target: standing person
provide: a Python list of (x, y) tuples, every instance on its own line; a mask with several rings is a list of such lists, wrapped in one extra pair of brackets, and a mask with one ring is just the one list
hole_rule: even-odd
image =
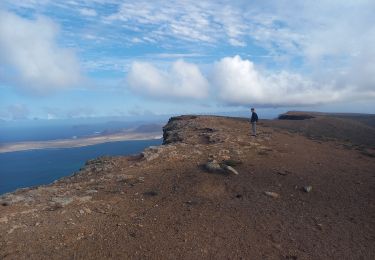
[(256, 137), (256, 125), (258, 121), (258, 117), (257, 113), (256, 113), (254, 108), (251, 108), (252, 116), (251, 114), (251, 119), (250, 121), (252, 125), (252, 132), (254, 133), (251, 135)]

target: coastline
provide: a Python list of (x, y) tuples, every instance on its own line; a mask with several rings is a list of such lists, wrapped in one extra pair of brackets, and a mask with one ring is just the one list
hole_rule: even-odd
[(3, 153), (22, 151), (31, 150), (41, 149), (56, 148), (68, 148), (88, 146), (93, 145), (111, 142), (123, 141), (134, 140), (144, 140), (157, 139), (162, 137), (162, 134), (159, 132), (153, 132), (149, 133), (120, 133), (108, 135), (100, 136), (88, 137), (73, 139), (61, 139), (45, 141), (35, 141), (19, 142), (0, 145), (0, 154)]

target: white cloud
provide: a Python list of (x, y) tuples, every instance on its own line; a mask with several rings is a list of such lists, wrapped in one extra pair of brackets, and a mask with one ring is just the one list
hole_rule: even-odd
[(211, 77), (212, 86), (217, 90), (219, 100), (225, 103), (235, 105), (249, 105), (256, 104), (274, 106), (284, 106), (297, 105), (295, 106), (321, 104), (331, 102), (340, 101), (348, 97), (350, 93), (350, 88), (335, 89), (334, 86), (328, 83), (319, 84), (301, 75), (284, 71), (277, 73), (269, 73), (258, 70), (250, 60), (244, 60), (238, 56), (233, 57), (227, 57), (222, 59), (214, 64)]
[(203, 1), (174, 1), (170, 2), (160, 1), (125, 1), (120, 6), (118, 11), (108, 16), (105, 20), (106, 23), (111, 23), (120, 22), (120, 24), (130, 25), (134, 28), (142, 27), (142, 31), (144, 35), (148, 35), (149, 39), (160, 41), (160, 39), (164, 39), (172, 38), (190, 42), (202, 42), (208, 44), (213, 44), (223, 40), (233, 46), (245, 46), (246, 42), (242, 40), (245, 35), (247, 27), (243, 20), (243, 15), (240, 9), (232, 8), (227, 4), (217, 2)]
[(162, 70), (157, 68), (151, 64), (146, 62), (135, 62), (133, 63), (127, 76), (127, 84), (132, 91), (146, 96), (162, 98), (192, 98), (194, 99), (206, 97), (209, 85), (205, 77), (201, 73), (197, 65), (178, 60), (167, 70)]
[[(294, 106), (303, 106), (325, 104), (350, 100), (351, 101), (375, 98), (375, 93), (373, 85), (360, 89), (348, 79), (346, 73), (341, 76), (344, 82), (338, 78), (313, 78), (301, 74), (284, 71), (268, 71), (257, 68), (251, 60), (242, 59), (239, 55), (232, 57), (226, 57), (212, 64), (204, 64), (209, 73), (209, 81), (201, 74), (199, 67), (191, 63), (187, 63), (180, 60), (172, 64), (170, 70), (160, 70), (150, 63), (138, 62), (133, 63), (127, 76), (127, 84), (132, 91), (138, 94), (155, 98), (169, 98), (173, 97), (182, 98), (209, 98), (208, 93), (212, 93), (211, 100), (230, 105)], [(373, 76), (365, 81), (375, 80)], [(369, 67), (366, 71), (370, 71), (373, 67)]]
[(2, 75), (2, 80), (7, 80), (29, 91), (43, 94), (52, 90), (66, 88), (76, 84), (81, 80), (80, 71), (80, 67), (77, 58), (72, 50), (60, 47), (56, 42), (59, 30), (56, 24), (44, 17), (40, 17), (35, 20), (31, 20), (20, 17), (10, 12), (0, 11), (0, 67), (6, 72), (7, 76)]
[[(68, 1), (4, 0), (6, 8), (23, 13), (45, 13), (64, 22), (65, 40), (80, 46), (79, 39), (73, 39), (76, 34), (91, 40), (89, 48), (82, 47), (85, 59), (83, 66), (91, 71), (128, 71), (132, 60), (137, 59), (156, 60), (160, 63), (164, 59), (174, 59), (183, 58), (208, 63), (200, 67), (205, 72), (214, 67), (209, 83), (222, 101), (234, 104), (244, 104), (251, 102), (274, 105), (326, 103), (350, 99), (375, 99), (375, 17), (373, 13), (375, 1), (367, 0), (341, 0), (293, 1), (288, 0), (270, 1), (237, 1), (221, 0), (217, 1), (171, 0), (138, 1), (122, 0)], [(144, 95), (176, 97), (197, 97), (191, 86), (183, 87), (181, 83), (176, 83), (182, 76), (171, 68), (167, 71), (148, 63), (135, 62), (132, 66), (131, 73), (133, 86), (132, 90)], [(16, 62), (5, 58), (12, 52), (0, 50), (0, 74), (9, 74), (9, 69), (5, 70), (3, 64), (12, 65), (13, 70), (20, 73), (12, 75), (24, 75), (26, 61)], [(52, 43), (45, 53), (55, 53), (48, 50), (69, 51), (58, 47), (54, 40), (57, 33), (56, 27), (51, 34), (44, 33), (45, 30), (33, 29), (31, 34)], [(262, 57), (263, 66), (273, 66), (267, 70), (259, 68), (250, 61), (235, 57), (225, 58), (213, 65), (212, 60), (216, 58), (234, 54), (241, 53), (257, 60)], [(80, 7), (87, 14), (103, 13), (109, 16), (100, 16), (94, 19), (84, 15), (65, 22), (76, 14)], [(31, 49), (28, 39), (34, 37), (28, 36), (19, 41), (12, 37), (18, 49)], [(133, 45), (141, 45), (153, 54), (155, 50), (161, 53), (152, 55), (140, 53)], [(124, 48), (134, 48), (136, 54), (124, 57), (117, 53), (125, 53)], [(89, 31), (77, 29), (75, 25), (77, 21), (87, 23)], [(32, 77), (21, 76), (22, 82), (35, 82)], [(157, 79), (148, 82), (140, 71)], [(191, 64), (201, 77), (201, 82), (206, 81), (196, 65)], [(18, 18), (26, 23), (37, 24), (37, 21)], [(52, 54), (52, 65), (59, 59)], [(5, 42), (5, 38), (1, 34), (0, 43)], [(201, 53), (202, 57), (194, 56), (194, 53)], [(66, 17), (61, 15), (62, 11), (67, 13)], [(191, 90), (184, 93), (183, 89)], [(243, 47), (240, 51), (237, 47)], [(116, 57), (110, 53), (116, 53)], [(36, 55), (42, 57), (48, 55)]]
[(86, 16), (94, 17), (97, 16), (97, 13), (95, 9), (83, 8), (81, 9), (79, 9), (80, 14)]
[(151, 54), (147, 55), (149, 56), (154, 59), (154, 58), (165, 59), (177, 59), (190, 58), (194, 58), (201, 57), (205, 56), (205, 55), (198, 53), (158, 53), (154, 54)]
[(240, 41), (236, 39), (231, 38), (230, 40), (229, 38), (229, 43), (234, 46), (237, 46), (242, 47), (246, 46), (246, 43), (244, 41)]

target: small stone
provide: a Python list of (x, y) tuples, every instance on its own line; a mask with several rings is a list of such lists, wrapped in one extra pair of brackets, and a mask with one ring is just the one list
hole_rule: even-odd
[(0, 219), (0, 223), (7, 223), (8, 222), (8, 218), (6, 216), (1, 218)]
[(87, 189), (86, 194), (93, 194), (99, 192), (96, 190), (88, 190)]
[(125, 182), (127, 181), (135, 178), (133, 175), (123, 174), (119, 175), (118, 175), (116, 179), (118, 182)]
[(81, 197), (79, 197), (76, 199), (82, 203), (90, 201), (92, 198), (91, 196), (85, 196)]
[(308, 193), (312, 191), (312, 186), (308, 185), (310, 186), (304, 186), (303, 189), (306, 193)]
[(73, 198), (67, 197), (55, 197), (51, 198), (51, 201), (57, 204), (61, 205), (61, 207), (63, 207), (73, 202)]
[(319, 223), (317, 223), (317, 228), (322, 231), (323, 229), (323, 224)]
[(267, 191), (263, 193), (265, 194), (265, 195), (276, 199), (277, 198), (281, 197), (280, 196), (278, 193), (274, 192)]
[(214, 160), (207, 162), (204, 166), (206, 167), (204, 168), (210, 172), (219, 172), (223, 170), (220, 165), (216, 160)]
[(287, 171), (277, 171), (277, 174), (280, 175), (285, 176), (289, 174), (289, 172)]
[(221, 158), (223, 160), (230, 160), (231, 157), (228, 155), (222, 155)]
[(82, 216), (85, 212), (84, 210), (80, 209), (79, 212)]
[(17, 229), (24, 227), (24, 225), (16, 225), (12, 226), (12, 228), (6, 233), (11, 234)]
[(158, 194), (158, 192), (156, 191), (151, 190), (153, 191), (148, 191), (143, 193), (143, 195), (153, 197), (153, 196), (157, 196)]
[(77, 240), (80, 240), (84, 238), (84, 233), (78, 233), (77, 238)]
[(239, 175), (239, 173), (232, 167), (224, 164), (222, 167), (227, 173), (232, 174)]
[(2, 206), (10, 206), (16, 203), (25, 201), (27, 199), (23, 196), (10, 194), (5, 197), (2, 197), (2, 199), (0, 199), (0, 202)]

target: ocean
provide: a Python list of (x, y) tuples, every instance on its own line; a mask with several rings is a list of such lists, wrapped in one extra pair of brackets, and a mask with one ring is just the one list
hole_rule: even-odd
[(62, 177), (71, 175), (82, 167), (87, 160), (102, 156), (107, 156), (127, 155), (139, 153), (148, 146), (159, 145), (163, 142), (160, 138), (156, 140), (128, 141), (112, 142), (82, 147), (58, 149), (51, 149), (33, 150), (4, 153), (0, 153), (0, 194), (10, 192), (20, 188), (29, 187), (39, 185), (48, 184)]

